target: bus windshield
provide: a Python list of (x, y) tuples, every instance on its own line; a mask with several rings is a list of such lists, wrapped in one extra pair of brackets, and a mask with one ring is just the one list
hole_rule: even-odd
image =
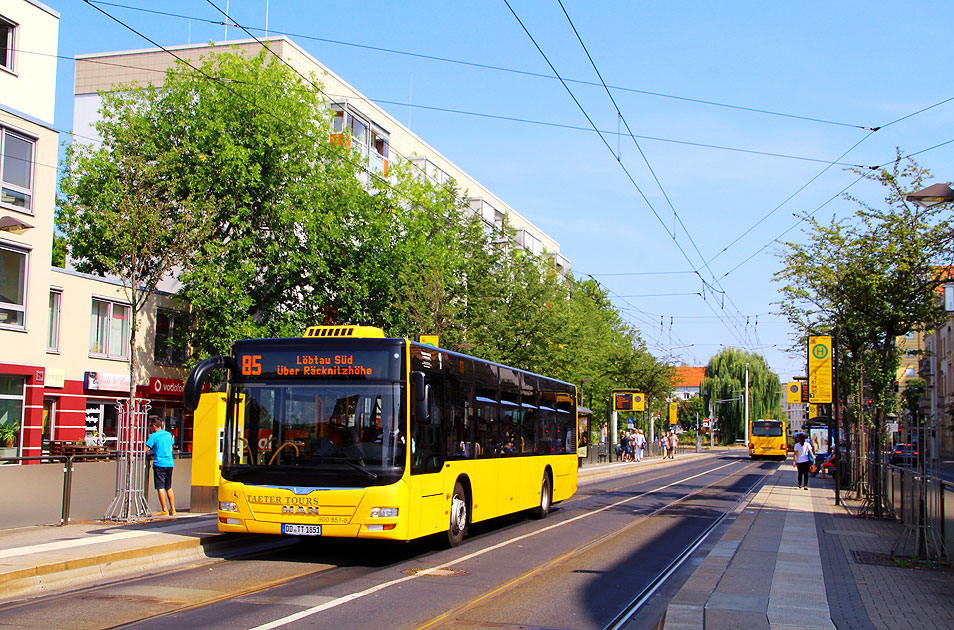
[(255, 484), (315, 487), (354, 487), (392, 483), (401, 477), (405, 463), (405, 412), (402, 408), (403, 385), (395, 382), (364, 383), (360, 382), (284, 383), (266, 382), (262, 383), (235, 383), (230, 399), (227, 443), (231, 446), (223, 464), (222, 475), (227, 480)]
[(751, 435), (757, 437), (781, 437), (783, 433), (782, 423), (777, 421), (754, 421), (752, 424)]

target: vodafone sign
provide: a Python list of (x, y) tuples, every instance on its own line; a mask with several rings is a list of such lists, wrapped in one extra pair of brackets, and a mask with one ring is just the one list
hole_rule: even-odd
[(154, 395), (161, 395), (182, 397), (184, 392), (184, 381), (174, 379), (150, 378), (149, 385), (150, 392)]

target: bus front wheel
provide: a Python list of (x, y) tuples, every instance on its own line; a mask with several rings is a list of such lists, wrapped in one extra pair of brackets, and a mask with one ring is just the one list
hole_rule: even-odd
[(540, 519), (546, 518), (550, 511), (552, 503), (552, 486), (549, 475), (545, 472), (543, 478), (541, 489), (540, 503), (538, 507), (533, 510), (533, 517)]
[(455, 547), (461, 543), (464, 537), (467, 525), (467, 498), (462, 485), (456, 481), (451, 501), (450, 509), (449, 528), (447, 532), (447, 543), (448, 547)]

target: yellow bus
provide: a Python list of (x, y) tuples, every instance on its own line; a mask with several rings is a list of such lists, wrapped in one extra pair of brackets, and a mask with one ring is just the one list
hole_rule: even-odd
[(758, 459), (762, 457), (773, 457), (783, 460), (787, 457), (788, 448), (786, 436), (786, 425), (784, 421), (763, 419), (751, 421), (749, 428), (749, 454), (752, 459)]
[(220, 531), (405, 540), (434, 535), (451, 547), (460, 543), (470, 524), (525, 510), (541, 518), (547, 516), (553, 503), (569, 498), (577, 489), (576, 389), (575, 385), (405, 339), (385, 338), (382, 329), (363, 326), (318, 326), (309, 328), (303, 338), (235, 341), (229, 356), (211, 357), (196, 366), (186, 384), (186, 406), (194, 410), (209, 370), (227, 369), (227, 405), (221, 480), (218, 490), (218, 524)]

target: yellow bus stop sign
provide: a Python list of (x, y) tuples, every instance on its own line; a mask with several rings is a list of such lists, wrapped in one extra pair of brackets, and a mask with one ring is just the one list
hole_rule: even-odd
[(436, 348), (439, 347), (439, 335), (420, 335), (420, 343), (429, 346)]
[(808, 372), (809, 402), (814, 404), (823, 403), (831, 403), (833, 398), (833, 375), (832, 336), (810, 336), (808, 346)]

